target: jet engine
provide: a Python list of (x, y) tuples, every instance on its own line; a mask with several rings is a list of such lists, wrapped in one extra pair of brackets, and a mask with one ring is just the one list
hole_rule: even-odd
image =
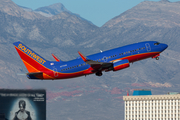
[(122, 60), (121, 60), (113, 63), (113, 71), (117, 71), (128, 67), (130, 66), (129, 61), (126, 59)]

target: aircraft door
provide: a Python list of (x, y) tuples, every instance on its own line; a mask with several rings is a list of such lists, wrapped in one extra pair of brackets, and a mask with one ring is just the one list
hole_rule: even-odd
[(151, 51), (151, 48), (149, 43), (146, 43), (145, 45), (148, 52)]
[(53, 67), (54, 77), (58, 77), (58, 73), (57, 68)]
[(104, 63), (105, 62), (107, 62), (107, 57), (105, 55), (103, 58)]

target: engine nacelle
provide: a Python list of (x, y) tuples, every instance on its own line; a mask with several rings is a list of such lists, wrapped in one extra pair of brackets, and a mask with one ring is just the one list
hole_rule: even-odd
[(122, 69), (126, 68), (130, 66), (129, 61), (126, 59), (118, 61), (114, 63), (113, 64), (113, 71), (121, 70)]

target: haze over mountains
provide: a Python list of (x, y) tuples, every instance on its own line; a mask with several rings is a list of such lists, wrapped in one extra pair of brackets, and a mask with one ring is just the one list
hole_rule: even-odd
[[(114, 18), (109, 21), (101, 27), (98, 27), (86, 20), (69, 11), (60, 3), (50, 6), (40, 8), (34, 11), (20, 7), (10, 0), (1, 0), (0, 3), (0, 82), (0, 88), (43, 88), (47, 90), (47, 120), (51, 119), (56, 120), (60, 118), (64, 120), (70, 119), (75, 120), (83, 119), (90, 120), (94, 119), (103, 120), (110, 119), (115, 120), (119, 119), (123, 120), (123, 103), (122, 96), (126, 95), (126, 91), (138, 88), (152, 89), (152, 94), (164, 94), (170, 91), (175, 91), (179, 92), (180, 80), (180, 48), (179, 36), (180, 26), (180, 12), (179, 2), (172, 3), (167, 1), (154, 2), (150, 1), (143, 2)], [(77, 51), (81, 51), (83, 54), (87, 55), (99, 52), (99, 50), (106, 50), (117, 47), (137, 42), (153, 40), (168, 44), (170, 46), (161, 54), (159, 62), (152, 58), (131, 64), (129, 68), (116, 72), (106, 72), (101, 78), (94, 75), (65, 80), (53, 81), (33, 81), (28, 79), (24, 76), (19, 74), (28, 72), (17, 53), (12, 43), (19, 40), (21, 41), (46, 59), (53, 60), (51, 53), (55, 53), (61, 60), (69, 60), (77, 58), (79, 56)]]

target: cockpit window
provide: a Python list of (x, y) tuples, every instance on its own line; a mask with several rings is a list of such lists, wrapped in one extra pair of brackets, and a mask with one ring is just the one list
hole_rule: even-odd
[(157, 42), (155, 43), (153, 44), (155, 45), (159, 45), (161, 43)]

